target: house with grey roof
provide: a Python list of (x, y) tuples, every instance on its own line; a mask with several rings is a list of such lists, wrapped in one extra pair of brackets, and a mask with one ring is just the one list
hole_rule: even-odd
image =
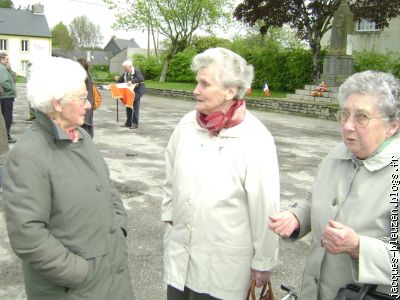
[(140, 48), (139, 46), (134, 39), (127, 40), (125, 39), (119, 39), (114, 36), (113, 36), (104, 48), (105, 51), (112, 52), (113, 56), (119, 53), (123, 50), (127, 48)]
[(20, 75), (25, 76), (28, 64), (38, 59), (51, 56), (51, 32), (44, 14), (44, 5), (32, 5), (32, 10), (24, 10), (5, 8), (0, 8), (0, 52), (4, 52), (8, 53), (12, 69)]
[(109, 64), (109, 69), (110, 73), (117, 73), (122, 72), (122, 63), (126, 60), (132, 60), (132, 57), (134, 54), (149, 55), (147, 54), (154, 55), (155, 53), (154, 49), (144, 49), (139, 46), (134, 39), (127, 40), (125, 39), (119, 39), (113, 36), (107, 44), (103, 50), (108, 51), (114, 54), (110, 57)]

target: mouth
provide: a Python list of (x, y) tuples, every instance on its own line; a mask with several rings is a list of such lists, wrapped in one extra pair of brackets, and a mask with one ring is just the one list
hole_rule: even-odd
[(350, 143), (353, 142), (357, 142), (358, 140), (354, 138), (350, 137), (345, 137), (345, 141), (350, 142)]

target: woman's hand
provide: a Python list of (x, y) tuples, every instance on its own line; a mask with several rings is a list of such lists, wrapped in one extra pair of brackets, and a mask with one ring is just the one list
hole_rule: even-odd
[(284, 211), (270, 217), (270, 221), (268, 225), (268, 228), (275, 232), (277, 234), (282, 237), (290, 237), (295, 230), (300, 228), (300, 224), (298, 220), (292, 212), (288, 211)]
[(258, 288), (262, 287), (265, 283), (267, 283), (270, 277), (270, 271), (259, 271), (251, 269), (251, 279), (256, 281), (256, 287)]
[(345, 253), (350, 254), (353, 258), (358, 258), (359, 254), (359, 237), (357, 233), (353, 229), (342, 224), (341, 223), (330, 220), (323, 233), (321, 241), (321, 245), (326, 248), (326, 250), (333, 254)]

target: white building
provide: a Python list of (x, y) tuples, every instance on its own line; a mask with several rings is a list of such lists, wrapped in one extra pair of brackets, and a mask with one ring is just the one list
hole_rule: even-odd
[(33, 5), (31, 11), (5, 8), (0, 8), (0, 52), (6, 52), (9, 57), (12, 69), (19, 75), (25, 76), (28, 63), (44, 57), (50, 57), (52, 53), (51, 34), (44, 12), (44, 7), (41, 5)]

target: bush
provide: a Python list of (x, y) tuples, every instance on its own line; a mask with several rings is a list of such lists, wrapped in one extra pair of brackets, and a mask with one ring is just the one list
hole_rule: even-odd
[(255, 74), (253, 82), (253, 90), (262, 89), (267, 80), (269, 88), (278, 91), (293, 91), (298, 88), (303, 88), (309, 81), (312, 69), (312, 55), (309, 50), (299, 49), (288, 49), (281, 47), (278, 43), (269, 41), (255, 45), (250, 46), (243, 40), (235, 40), (231, 46), (231, 50), (237, 53), (246, 59), (248, 63), (253, 65)]
[(355, 67), (354, 65), (355, 72), (359, 72), (367, 70), (373, 70), (377, 71), (390, 72), (392, 68), (392, 58), (390, 54), (383, 54), (372, 51), (364, 51), (362, 52), (355, 52), (353, 55), (355, 62)]
[(133, 57), (134, 65), (138, 67), (141, 71), (145, 79), (146, 80), (159, 79), (162, 69), (163, 65), (157, 61), (155, 56), (149, 56), (149, 57), (139, 54), (134, 54)]
[(194, 47), (190, 47), (179, 53), (172, 59), (170, 63), (167, 74), (167, 81), (174, 82), (195, 82), (195, 75), (191, 68), (191, 62), (193, 58), (196, 54), (196, 51)]

